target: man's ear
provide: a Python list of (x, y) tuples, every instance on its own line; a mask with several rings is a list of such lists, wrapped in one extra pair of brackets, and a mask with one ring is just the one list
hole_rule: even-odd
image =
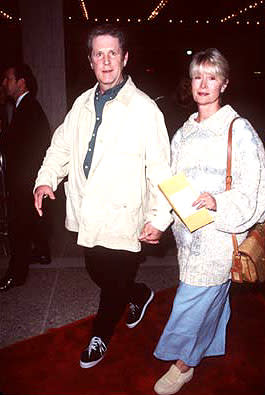
[(126, 52), (126, 53), (123, 60), (124, 66), (124, 68), (127, 64), (128, 60), (128, 52)]
[(92, 61), (89, 55), (88, 58), (90, 65), (90, 66), (93, 71), (93, 66)]
[(18, 85), (19, 89), (24, 90), (26, 90), (27, 86), (26, 88), (26, 83), (24, 78), (21, 78), (17, 80), (17, 87)]

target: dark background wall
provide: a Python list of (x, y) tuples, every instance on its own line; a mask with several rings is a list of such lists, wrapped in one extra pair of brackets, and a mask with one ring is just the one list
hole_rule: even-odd
[(0, 61), (0, 71), (1, 73), (8, 64), (13, 62), (20, 61), (22, 57), (22, 39), (20, 25), (7, 22), (0, 20)]
[[(154, 98), (163, 95), (167, 96), (172, 94), (176, 88), (178, 80), (188, 72), (188, 65), (191, 59), (186, 53), (187, 48), (194, 52), (210, 47), (217, 47), (227, 58), (231, 67), (230, 84), (223, 102), (228, 102), (244, 116), (248, 118), (264, 140), (265, 130), (265, 64), (264, 57), (265, 41), (264, 28), (260, 27), (219, 25), (215, 26), (184, 25), (180, 26), (165, 24), (141, 24), (132, 26), (127, 25), (129, 39), (129, 60), (127, 70), (134, 80), (138, 87)], [(93, 84), (95, 80), (88, 63), (86, 45), (87, 37), (91, 24), (66, 22), (65, 28), (66, 68), (67, 100), (68, 109), (76, 97)], [(0, 45), (1, 49), (0, 72), (10, 61), (22, 59), (20, 25), (1, 22), (0, 27)], [(259, 70), (262, 74), (253, 74)]]
[[(216, 47), (226, 56), (230, 64), (231, 70), (230, 84), (224, 101), (230, 103), (245, 116), (249, 118), (262, 135), (265, 131), (265, 71), (264, 52), (265, 46), (264, 29), (245, 27), (216, 27), (180, 26), (156, 25), (146, 25), (127, 27), (129, 38), (129, 60), (127, 68), (128, 73), (132, 76), (138, 86), (154, 98), (158, 96), (171, 94), (175, 89), (180, 78), (188, 73), (188, 68), (191, 58), (186, 53), (186, 49), (191, 49), (195, 52), (210, 47)], [(65, 28), (68, 104), (70, 105), (76, 96), (93, 84), (95, 80), (87, 59), (86, 42), (89, 29), (86, 25), (69, 23)], [(253, 74), (257, 71), (263, 74)]]

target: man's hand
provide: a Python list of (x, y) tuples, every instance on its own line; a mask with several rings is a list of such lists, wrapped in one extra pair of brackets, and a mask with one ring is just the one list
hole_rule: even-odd
[(47, 185), (42, 185), (37, 188), (34, 193), (34, 204), (39, 216), (42, 216), (43, 214), (42, 205), (42, 201), (43, 199), (48, 197), (53, 200), (55, 200), (55, 196), (53, 192), (51, 187)]
[(146, 243), (151, 244), (158, 244), (163, 232), (159, 230), (152, 226), (152, 225), (150, 222), (145, 224), (143, 229), (140, 235), (139, 240)]

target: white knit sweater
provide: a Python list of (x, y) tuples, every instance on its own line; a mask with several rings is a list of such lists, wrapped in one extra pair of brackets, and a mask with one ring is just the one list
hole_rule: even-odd
[(209, 118), (199, 123), (195, 121), (197, 113), (191, 115), (187, 121), (177, 132), (172, 141), (172, 167), (173, 175), (183, 171), (199, 193), (208, 192), (215, 197), (217, 204), (217, 211), (212, 213), (215, 218), (214, 222), (192, 233), (186, 228), (176, 216), (172, 228), (178, 248), (178, 258), (180, 269), (180, 280), (190, 285), (205, 286), (212, 286), (222, 284), (230, 278), (231, 260), (233, 248), (231, 234), (236, 232), (239, 243), (246, 237), (248, 229), (257, 222), (265, 219), (265, 155), (263, 145), (257, 134), (249, 122), (245, 119), (241, 118), (235, 121), (233, 126), (232, 159), (232, 191), (225, 191), (226, 164), (227, 154), (227, 139), (229, 126), (232, 120), (239, 115), (227, 104)]

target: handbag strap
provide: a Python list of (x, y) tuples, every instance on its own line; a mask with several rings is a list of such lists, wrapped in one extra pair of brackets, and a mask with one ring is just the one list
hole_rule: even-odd
[[(227, 156), (227, 160), (226, 177), (226, 191), (231, 190), (232, 178), (231, 172), (232, 170), (232, 132), (233, 124), (235, 120), (241, 118), (239, 117), (235, 117), (230, 124), (228, 134)], [(232, 238), (234, 250), (234, 254), (238, 255), (238, 244), (237, 239), (235, 234), (232, 234)]]

